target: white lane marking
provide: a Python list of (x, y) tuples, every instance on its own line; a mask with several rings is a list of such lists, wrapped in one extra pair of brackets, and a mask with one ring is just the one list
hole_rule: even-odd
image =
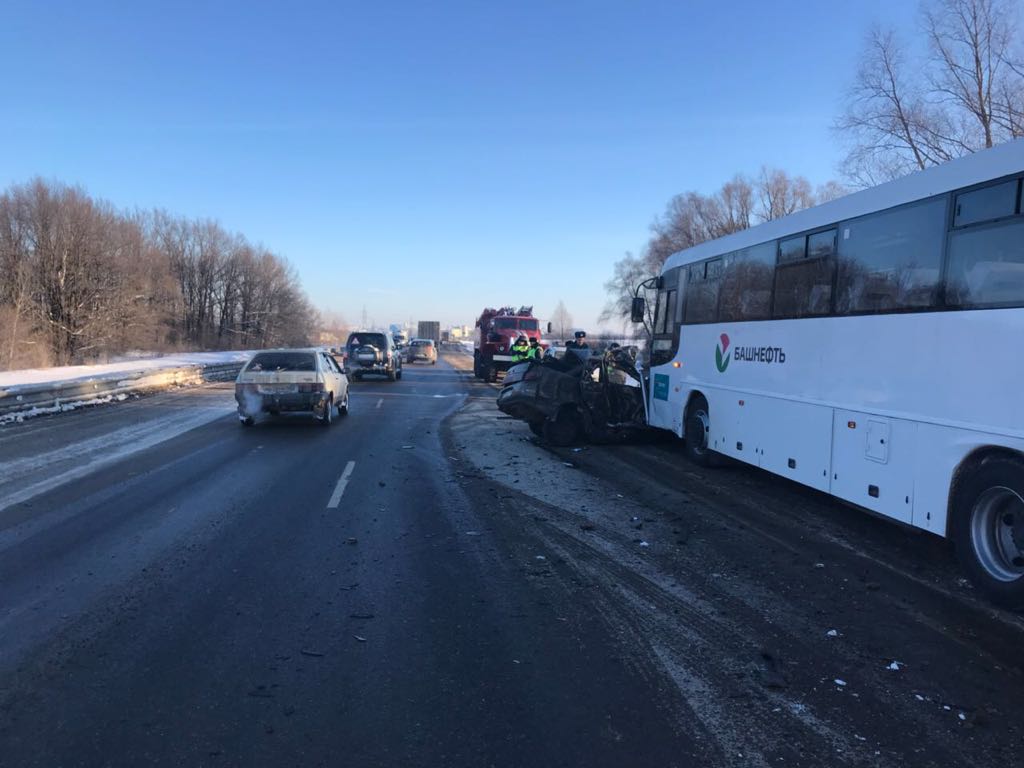
[(379, 398), (375, 406), (376, 409), (380, 409), (382, 407), (383, 403), (383, 398)]
[(350, 460), (347, 464), (337, 483), (333, 493), (328, 503), (327, 508), (334, 509), (338, 507), (342, 496), (345, 491), (351, 475), (354, 472), (355, 462)]

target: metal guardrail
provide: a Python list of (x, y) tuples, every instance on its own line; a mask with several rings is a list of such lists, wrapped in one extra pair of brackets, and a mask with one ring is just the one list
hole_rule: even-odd
[(0, 389), (0, 416), (37, 409), (55, 409), (66, 403), (141, 392), (162, 390), (177, 386), (197, 385), (205, 382), (230, 381), (236, 377), (245, 362), (233, 362), (162, 369), (151, 369), (127, 372), (55, 382), (14, 386)]

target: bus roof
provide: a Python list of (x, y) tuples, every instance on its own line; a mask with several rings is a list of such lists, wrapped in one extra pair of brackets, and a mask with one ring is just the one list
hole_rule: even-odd
[(936, 166), (878, 186), (856, 192), (826, 203), (781, 218), (674, 253), (666, 261), (663, 272), (678, 266), (725, 254), (798, 233), (822, 227), (1002, 177), (1024, 172), (1024, 139), (1018, 139)]

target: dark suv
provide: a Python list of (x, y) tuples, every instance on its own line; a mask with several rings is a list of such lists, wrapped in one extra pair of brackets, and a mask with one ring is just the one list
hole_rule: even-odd
[(355, 379), (360, 379), (365, 374), (385, 375), (389, 380), (394, 381), (402, 378), (402, 363), (401, 356), (391, 336), (382, 332), (358, 331), (350, 334), (346, 347), (345, 364), (345, 372)]

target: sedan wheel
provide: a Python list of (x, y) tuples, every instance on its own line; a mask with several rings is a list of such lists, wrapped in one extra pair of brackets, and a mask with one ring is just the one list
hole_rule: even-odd
[(328, 400), (324, 405), (322, 415), (316, 417), (323, 426), (329, 426), (332, 424), (333, 420), (334, 405), (333, 400)]
[(349, 395), (347, 391), (346, 391), (343, 402), (338, 406), (338, 411), (340, 416), (347, 416), (349, 413)]

